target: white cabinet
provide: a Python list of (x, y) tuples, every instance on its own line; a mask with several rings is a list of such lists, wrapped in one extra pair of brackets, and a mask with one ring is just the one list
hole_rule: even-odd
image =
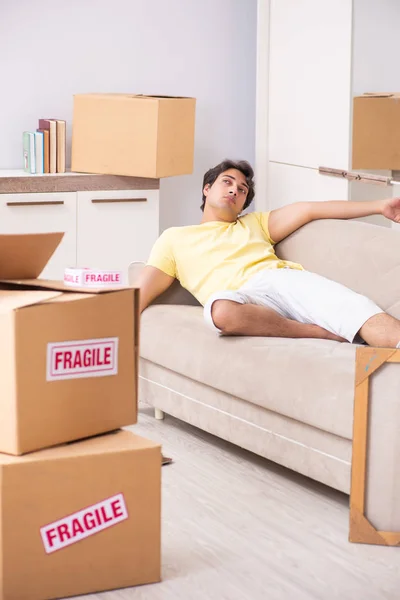
[(19, 170), (0, 171), (0, 234), (14, 234), (56, 232), (65, 232), (64, 238), (40, 277), (52, 279), (63, 279), (65, 268), (73, 266), (123, 271), (127, 277), (128, 266), (133, 261), (146, 261), (159, 234), (159, 180), (153, 179), (107, 175), (66, 173), (60, 174), (31, 175)]
[(269, 92), (269, 160), (277, 162), (316, 168), (321, 165), (339, 168), (347, 168), (349, 159), (351, 57), (352, 29), (352, 0), (270, 0)]
[(76, 209), (76, 192), (57, 193), (0, 194), (0, 234), (7, 234), (40, 233), (60, 231), (65, 233), (63, 239), (45, 268), (41, 275), (42, 278), (57, 279), (62, 278), (65, 267), (76, 265), (76, 220), (77, 216)]
[(131, 261), (146, 261), (159, 232), (159, 190), (115, 190), (113, 191), (77, 192), (78, 225), (77, 230), (77, 266), (82, 267), (123, 270), (125, 274)]
[[(395, 0), (385, 2), (358, 0), (258, 0), (257, 57), (257, 101), (256, 142), (257, 188), (256, 205), (258, 210), (266, 210), (306, 197), (323, 200), (332, 197), (355, 200), (371, 200), (398, 193), (397, 189), (387, 189), (355, 183), (346, 186), (347, 196), (342, 195), (345, 184), (337, 182), (333, 178), (318, 176), (317, 171), (319, 165), (351, 171), (352, 113), (353, 97), (367, 92), (398, 91), (398, 47), (396, 34), (400, 16), (400, 2)], [(361, 219), (388, 226), (388, 222), (375, 216)]]

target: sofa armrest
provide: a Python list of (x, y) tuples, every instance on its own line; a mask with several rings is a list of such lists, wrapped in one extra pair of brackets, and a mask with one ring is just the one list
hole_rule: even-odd
[[(175, 280), (171, 286), (162, 294), (151, 303), (154, 304), (163, 304), (186, 305), (200, 306), (200, 304), (191, 293), (181, 286), (178, 280)], [(146, 263), (137, 261), (131, 263), (128, 268), (128, 286), (134, 287), (139, 275)]]

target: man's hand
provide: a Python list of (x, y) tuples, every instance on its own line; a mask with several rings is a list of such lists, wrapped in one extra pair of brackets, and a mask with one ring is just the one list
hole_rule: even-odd
[(382, 201), (382, 215), (391, 220), (397, 223), (400, 223), (400, 197), (395, 197), (397, 198), (392, 198), (386, 199)]

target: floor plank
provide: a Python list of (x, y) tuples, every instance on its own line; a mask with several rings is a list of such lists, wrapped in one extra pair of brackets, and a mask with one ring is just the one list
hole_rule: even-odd
[(79, 597), (88, 600), (359, 600), (398, 600), (400, 596), (400, 549), (352, 544), (348, 543), (348, 496), (292, 472), (168, 416), (164, 421), (156, 421), (150, 408), (142, 405), (138, 424), (130, 429), (139, 434), (162, 443), (164, 453), (173, 457), (174, 463), (163, 468), (163, 581), (158, 584)]

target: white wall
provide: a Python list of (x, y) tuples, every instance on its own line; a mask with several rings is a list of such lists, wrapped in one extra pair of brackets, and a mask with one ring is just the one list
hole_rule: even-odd
[(125, 92), (193, 96), (197, 98), (195, 169), (193, 175), (162, 180), (160, 228), (199, 222), (200, 216), (201, 188), (203, 172), (226, 157), (244, 158), (254, 163), (255, 147), (256, 0), (100, 0), (17, 0), (8, 2), (4, 0), (0, 9), (0, 71), (1, 75), (0, 146), (0, 169), (22, 167), (22, 131), (35, 128), (38, 117), (64, 118), (68, 123), (68, 153), (70, 145), (73, 94), (89, 92)]

